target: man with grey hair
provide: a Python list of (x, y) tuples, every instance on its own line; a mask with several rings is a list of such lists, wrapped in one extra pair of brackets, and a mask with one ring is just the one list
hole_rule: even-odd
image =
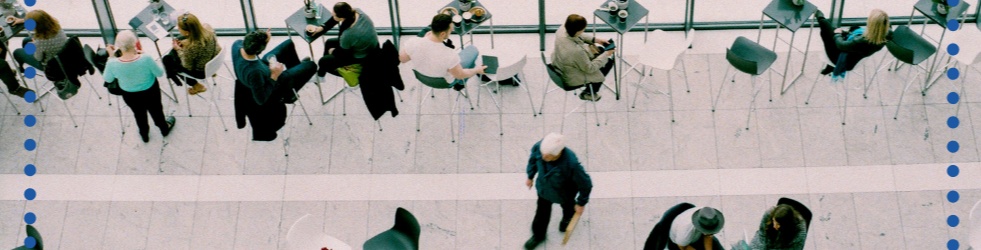
[[(556, 133), (550, 133), (543, 139), (535, 144), (532, 148), (527, 167), (527, 176), (526, 185), (529, 189), (533, 187), (533, 180), (537, 185), (538, 196), (536, 213), (532, 225), (532, 236), (525, 244), (525, 249), (533, 249), (545, 240), (546, 232), (550, 217), (553, 203), (558, 203), (562, 208), (563, 217), (559, 225), (559, 231), (564, 232), (574, 214), (583, 212), (585, 206), (589, 199), (589, 195), (592, 188), (591, 180), (573, 151), (565, 147), (564, 136)], [(537, 181), (534, 181), (535, 174), (539, 174)]]

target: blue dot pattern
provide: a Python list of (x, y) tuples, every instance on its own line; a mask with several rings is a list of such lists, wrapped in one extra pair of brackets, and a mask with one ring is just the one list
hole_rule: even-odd
[[(23, 219), (26, 224), (31, 225), (37, 221), (37, 215), (30, 211), (25, 211)], [(33, 115), (29, 114), (24, 117), (24, 123), (26, 127), (33, 128), (37, 123), (37, 118)], [(31, 236), (27, 236), (24, 240), (24, 247), (31, 249), (37, 247), (37, 239)], [(33, 177), (37, 172), (36, 166), (32, 164), (27, 164), (24, 168), (24, 174), (28, 177)], [(33, 43), (29, 43), (24, 46), (24, 50), (28, 56), (33, 56), (37, 51), (37, 46)], [(34, 200), (37, 196), (37, 192), (32, 188), (27, 188), (24, 192), (25, 199), (29, 201)], [(25, 77), (32, 80), (37, 74), (37, 70), (32, 67), (27, 67), (23, 72)], [(29, 91), (24, 94), (25, 101), (28, 103), (34, 103), (38, 97), (34, 91)], [(29, 31), (34, 31), (37, 25), (36, 21), (32, 19), (28, 19), (24, 21), (24, 27)], [(28, 138), (25, 142), (25, 150), (32, 151), (36, 148), (37, 143), (34, 139)], [(37, 0), (24, 0), (25, 5), (32, 7), (36, 5)]]
[[(955, 137), (948, 142), (946, 148), (952, 155), (959, 150), (960, 146)], [(960, 121), (956, 114), (946, 119), (947, 126), (951, 129), (955, 129), (959, 127)], [(957, 80), (960, 74), (959, 69), (952, 67), (946, 71), (947, 78), (952, 81)], [(959, 44), (952, 43), (947, 46), (947, 51), (950, 56), (957, 55), (960, 51)], [(957, 92), (950, 92), (947, 96), (947, 101), (951, 104), (957, 104), (961, 98)], [(950, 165), (947, 169), (947, 174), (952, 178), (958, 177), (960, 170), (956, 165)], [(947, 27), (950, 31), (955, 32), (959, 29), (960, 24), (956, 18), (947, 22)], [(951, 190), (947, 195), (948, 202), (955, 203), (960, 199), (959, 193), (955, 190)], [(958, 225), (959, 220), (956, 214), (951, 214), (947, 219), (947, 223), (952, 229)], [(959, 243), (956, 239), (950, 238), (947, 244), (947, 249), (955, 250), (959, 248)], [(960, 4), (960, 0), (946, 0), (947, 4), (952, 7), (956, 7)]]

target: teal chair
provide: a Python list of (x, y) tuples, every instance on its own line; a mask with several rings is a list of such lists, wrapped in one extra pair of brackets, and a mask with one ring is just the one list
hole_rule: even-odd
[[(434, 93), (435, 89), (451, 89), (452, 85), (444, 78), (427, 76), (413, 69), (413, 72), (417, 80), (418, 80), (424, 85), (430, 87), (428, 94), (424, 94), (420, 91), (419, 104), (417, 107), (417, 132), (421, 131), (420, 123), (421, 115), (421, 108), (425, 100), (424, 95), (431, 95), (432, 98), (436, 98)], [(461, 96), (465, 98), (473, 111), (474, 108), (467, 93), (466, 88), (457, 92), (456, 98), (451, 106), (450, 114), (454, 113), (457, 107), (458, 102)], [(455, 142), (455, 134), (453, 126), (453, 116), (450, 115), (450, 122), (451, 142)]]
[(30, 249), (39, 250), (43, 250), (43, 242), (41, 237), (39, 233), (36, 228), (35, 228), (31, 225), (26, 225), (26, 232), (27, 236), (32, 237), (34, 238), (36, 243), (33, 248), (30, 248), (26, 246), (21, 246), (13, 249), (16, 250), (26, 250)]
[[(777, 57), (776, 53), (747, 38), (740, 36), (734, 42), (726, 52), (726, 59), (733, 68), (751, 76), (751, 93), (752, 99), (748, 116), (747, 114), (746, 130), (749, 130), (749, 122), (752, 114), (755, 110), (756, 97), (761, 90), (756, 87), (756, 78), (760, 75), (768, 71)], [(713, 101), (712, 112), (716, 111), (718, 100), (720, 99), (722, 91), (729, 74), (729, 68), (728, 66), (723, 77), (723, 82), (719, 89), (716, 97)], [(772, 102), (772, 81), (767, 80), (770, 84), (770, 94)]]
[(403, 208), (399, 207), (396, 212), (394, 227), (371, 238), (363, 244), (363, 249), (368, 250), (419, 250), (419, 239), (421, 231), (420, 225), (414, 216), (410, 212)]
[(892, 39), (886, 43), (887, 50), (899, 61), (921, 69), (911, 79), (909, 76), (915, 69), (911, 68), (906, 77), (908, 80), (901, 94), (894, 117), (895, 121), (898, 117), (899, 111), (902, 105), (902, 101), (906, 92), (917, 77), (921, 74), (929, 75), (929, 70), (920, 64), (937, 53), (937, 48), (930, 42), (912, 30), (907, 26), (899, 26), (893, 33)]
[[(545, 101), (548, 94), (557, 90), (562, 90), (568, 92), (573, 90), (573, 95), (576, 95), (574, 91), (581, 87), (577, 86), (570, 86), (563, 80), (562, 75), (559, 70), (552, 65), (547, 63), (545, 53), (541, 51), (541, 58), (551, 81), (558, 87), (548, 90), (548, 85), (544, 83), (545, 89), (538, 114), (541, 115), (544, 108)], [(563, 116), (560, 132), (564, 132), (564, 125), (565, 117), (575, 112), (580, 108), (584, 107), (588, 101), (587, 101)], [(597, 127), (600, 126), (598, 115), (598, 111), (595, 100), (593, 103)], [(600, 90), (594, 90), (591, 85), (586, 84), (586, 89), (583, 91), (589, 91), (593, 96)], [(568, 98), (567, 94), (563, 100), (563, 113), (566, 108)], [(588, 113), (587, 109), (583, 108), (583, 112)]]

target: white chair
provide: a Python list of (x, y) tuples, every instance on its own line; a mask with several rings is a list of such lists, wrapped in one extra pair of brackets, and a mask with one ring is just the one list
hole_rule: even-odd
[[(216, 109), (223, 127), (225, 131), (229, 131), (222, 116), (219, 106), (215, 102), (215, 92), (219, 90), (216, 78), (219, 69), (224, 66), (230, 75), (234, 75), (227, 66), (224, 61), (228, 56), (229, 50), (231, 50), (231, 46), (225, 45), (216, 56), (206, 63), (205, 68), (205, 79), (201, 79), (182, 72), (178, 76), (182, 78), (185, 83), (189, 79), (194, 79), (200, 84), (204, 84), (208, 83), (208, 79), (211, 79), (211, 83), (217, 88), (211, 91), (211, 100), (209, 100), (200, 95), (201, 94), (196, 95), (206, 102), (207, 102)], [(188, 116), (193, 117), (191, 109), (190, 95), (185, 91), (187, 101)]]
[(287, 248), (293, 250), (318, 250), (326, 247), (332, 250), (351, 250), (350, 246), (343, 242), (324, 233), (321, 226), (314, 220), (312, 215), (306, 214), (293, 223), (286, 236), (287, 244)]
[[(959, 48), (959, 52), (952, 57), (954, 65), (963, 65), (957, 68), (962, 72), (961, 80), (961, 84), (960, 88), (963, 89), (970, 71), (981, 73), (975, 66), (981, 65), (981, 45), (978, 45), (977, 41), (981, 41), (981, 27), (971, 26), (961, 26), (958, 30), (949, 34), (949, 40), (945, 40), (945, 44), (940, 47), (945, 48), (950, 44), (957, 44)], [(951, 66), (950, 58), (948, 58), (947, 69)], [(957, 105), (958, 112), (960, 107), (960, 101)]]
[[(527, 62), (527, 56), (522, 56), (520, 60), (513, 64), (499, 67), (496, 74), (489, 74), (485, 75), (492, 81), (486, 82), (481, 84), (481, 88), (487, 91), (491, 96), (492, 101), (494, 102), (499, 111), (500, 125), (500, 134), (503, 135), (503, 112), (502, 108), (504, 104), (503, 99), (500, 103), (493, 96), (494, 93), (500, 93), (501, 86), (500, 81), (502, 81), (510, 79), (520, 85), (525, 90), (528, 95), (529, 103), (531, 106), (533, 116), (537, 116), (534, 107), (530, 91), (527, 86), (527, 85), (520, 81), (519, 76), (523, 77), (524, 73), (523, 70)], [(478, 89), (477, 102), (478, 107), (480, 104), (480, 99), (481, 93)], [(496, 89), (492, 91), (490, 84), (496, 84)]]
[[(653, 31), (651, 42), (646, 43), (640, 51), (644, 51), (639, 56), (639, 62), (626, 71), (628, 72), (638, 67), (641, 69), (642, 78), (636, 83), (637, 90), (630, 108), (635, 108), (635, 107), (640, 90), (646, 90), (658, 94), (663, 94), (669, 97), (669, 107), (671, 114), (671, 121), (675, 123), (673, 99), (673, 93), (671, 81), (671, 73), (676, 72), (675, 66), (681, 56), (687, 52), (688, 48), (692, 43), (694, 38), (694, 29), (688, 31), (687, 36), (684, 40), (674, 39), (661, 29)], [(642, 85), (647, 78), (653, 75), (654, 69), (662, 70), (667, 72), (668, 84), (668, 94), (657, 90), (648, 90)], [(682, 60), (682, 64), (681, 72), (685, 79), (686, 91), (690, 93), (690, 89), (686, 67)]]

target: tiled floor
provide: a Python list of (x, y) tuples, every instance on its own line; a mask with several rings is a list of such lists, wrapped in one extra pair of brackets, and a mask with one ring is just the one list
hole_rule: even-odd
[[(385, 116), (375, 124), (356, 93), (322, 106), (313, 84), (300, 91), (312, 125), (298, 108), (287, 127), (280, 131), (280, 139), (289, 136), (289, 157), (285, 156), (284, 141), (250, 142), (251, 130), (234, 128), (230, 81), (222, 80), (204, 96), (216, 95), (223, 117), (201, 99), (190, 100), (193, 117), (188, 117), (188, 101), (178, 88), (179, 104), (164, 98), (165, 111), (178, 117), (177, 129), (165, 140), (153, 128), (150, 143), (140, 143), (131, 113), (115, 98), (98, 87), (102, 100), (86, 86), (67, 103), (79, 127), (75, 128), (62, 103), (47, 96), (40, 106), (15, 101), (22, 114), (38, 115), (38, 126), (28, 129), (10, 105), (0, 103), (0, 247), (17, 247), (24, 237), (22, 213), (35, 212), (47, 249), (286, 249), (285, 235), (292, 223), (305, 214), (313, 214), (327, 233), (359, 249), (366, 239), (391, 227), (395, 207), (404, 207), (417, 216), (422, 228), (421, 249), (519, 249), (528, 236), (536, 195), (522, 186), (529, 147), (548, 132), (561, 131), (593, 177), (595, 190), (580, 224), (566, 249), (639, 249), (664, 210), (680, 201), (715, 207), (724, 212), (727, 222), (720, 239), (728, 246), (757, 229), (761, 213), (783, 196), (806, 203), (815, 214), (806, 249), (941, 249), (951, 237), (966, 242), (967, 222), (956, 228), (947, 227), (945, 217), (954, 213), (966, 221), (971, 206), (981, 198), (981, 178), (976, 123), (981, 124), (981, 102), (970, 93), (981, 93), (976, 80), (941, 81), (923, 97), (912, 89), (907, 92), (898, 116), (893, 118), (906, 71), (881, 72), (863, 99), (860, 75), (851, 76), (847, 91), (846, 125), (841, 125), (845, 90), (823, 78), (815, 80), (823, 52), (811, 50), (804, 77), (781, 96), (778, 76), (771, 87), (762, 77), (755, 109), (750, 109), (750, 79), (746, 75), (722, 76), (728, 66), (721, 51), (736, 37), (756, 31), (701, 31), (693, 49), (684, 57), (691, 93), (680, 75), (671, 76), (673, 114), (666, 95), (644, 92), (632, 106), (637, 74), (628, 75), (621, 100), (605, 89), (602, 101), (566, 115), (583, 102), (560, 91), (541, 97), (549, 84), (535, 47), (512, 48), (506, 44), (537, 44), (535, 35), (497, 35), (497, 51), (501, 57), (529, 56), (522, 78), (531, 93), (532, 105), (524, 88), (505, 87), (494, 97), (504, 104), (500, 115), (485, 91), (473, 110), (461, 99), (462, 108), (451, 110), (447, 91), (437, 91), (421, 108), (421, 131), (414, 132), (419, 98), (427, 89), (412, 78), (408, 66), (401, 70), (406, 83), (398, 117)], [(963, 84), (964, 101), (958, 105), (946, 104), (945, 95)], [(657, 73), (645, 85), (667, 92), (667, 74)], [(545, 249), (563, 248), (553, 222)], [(31, 186), (41, 193), (37, 201), (23, 202), (22, 190)], [(959, 163), (962, 174), (953, 180), (944, 173), (948, 163)], [(338, 90), (341, 82), (329, 77), (322, 92), (328, 96)], [(21, 172), (26, 163), (38, 165), (38, 176), (27, 178)], [(23, 150), (22, 141), (37, 138), (40, 147), (32, 153)], [(944, 148), (951, 138), (959, 141), (962, 149), (953, 155)], [(944, 198), (949, 189), (960, 190), (961, 200), (952, 204)], [(638, 48), (643, 39), (630, 33), (624, 48)], [(962, 124), (952, 131), (944, 121), (956, 113)], [(477, 46), (489, 46), (489, 36), (476, 36)], [(478, 84), (471, 81), (469, 93), (475, 98)], [(792, 61), (795, 70), (803, 60), (798, 53)], [(723, 85), (715, 113), (711, 104)], [(814, 82), (818, 84), (809, 100), (807, 96)]]

